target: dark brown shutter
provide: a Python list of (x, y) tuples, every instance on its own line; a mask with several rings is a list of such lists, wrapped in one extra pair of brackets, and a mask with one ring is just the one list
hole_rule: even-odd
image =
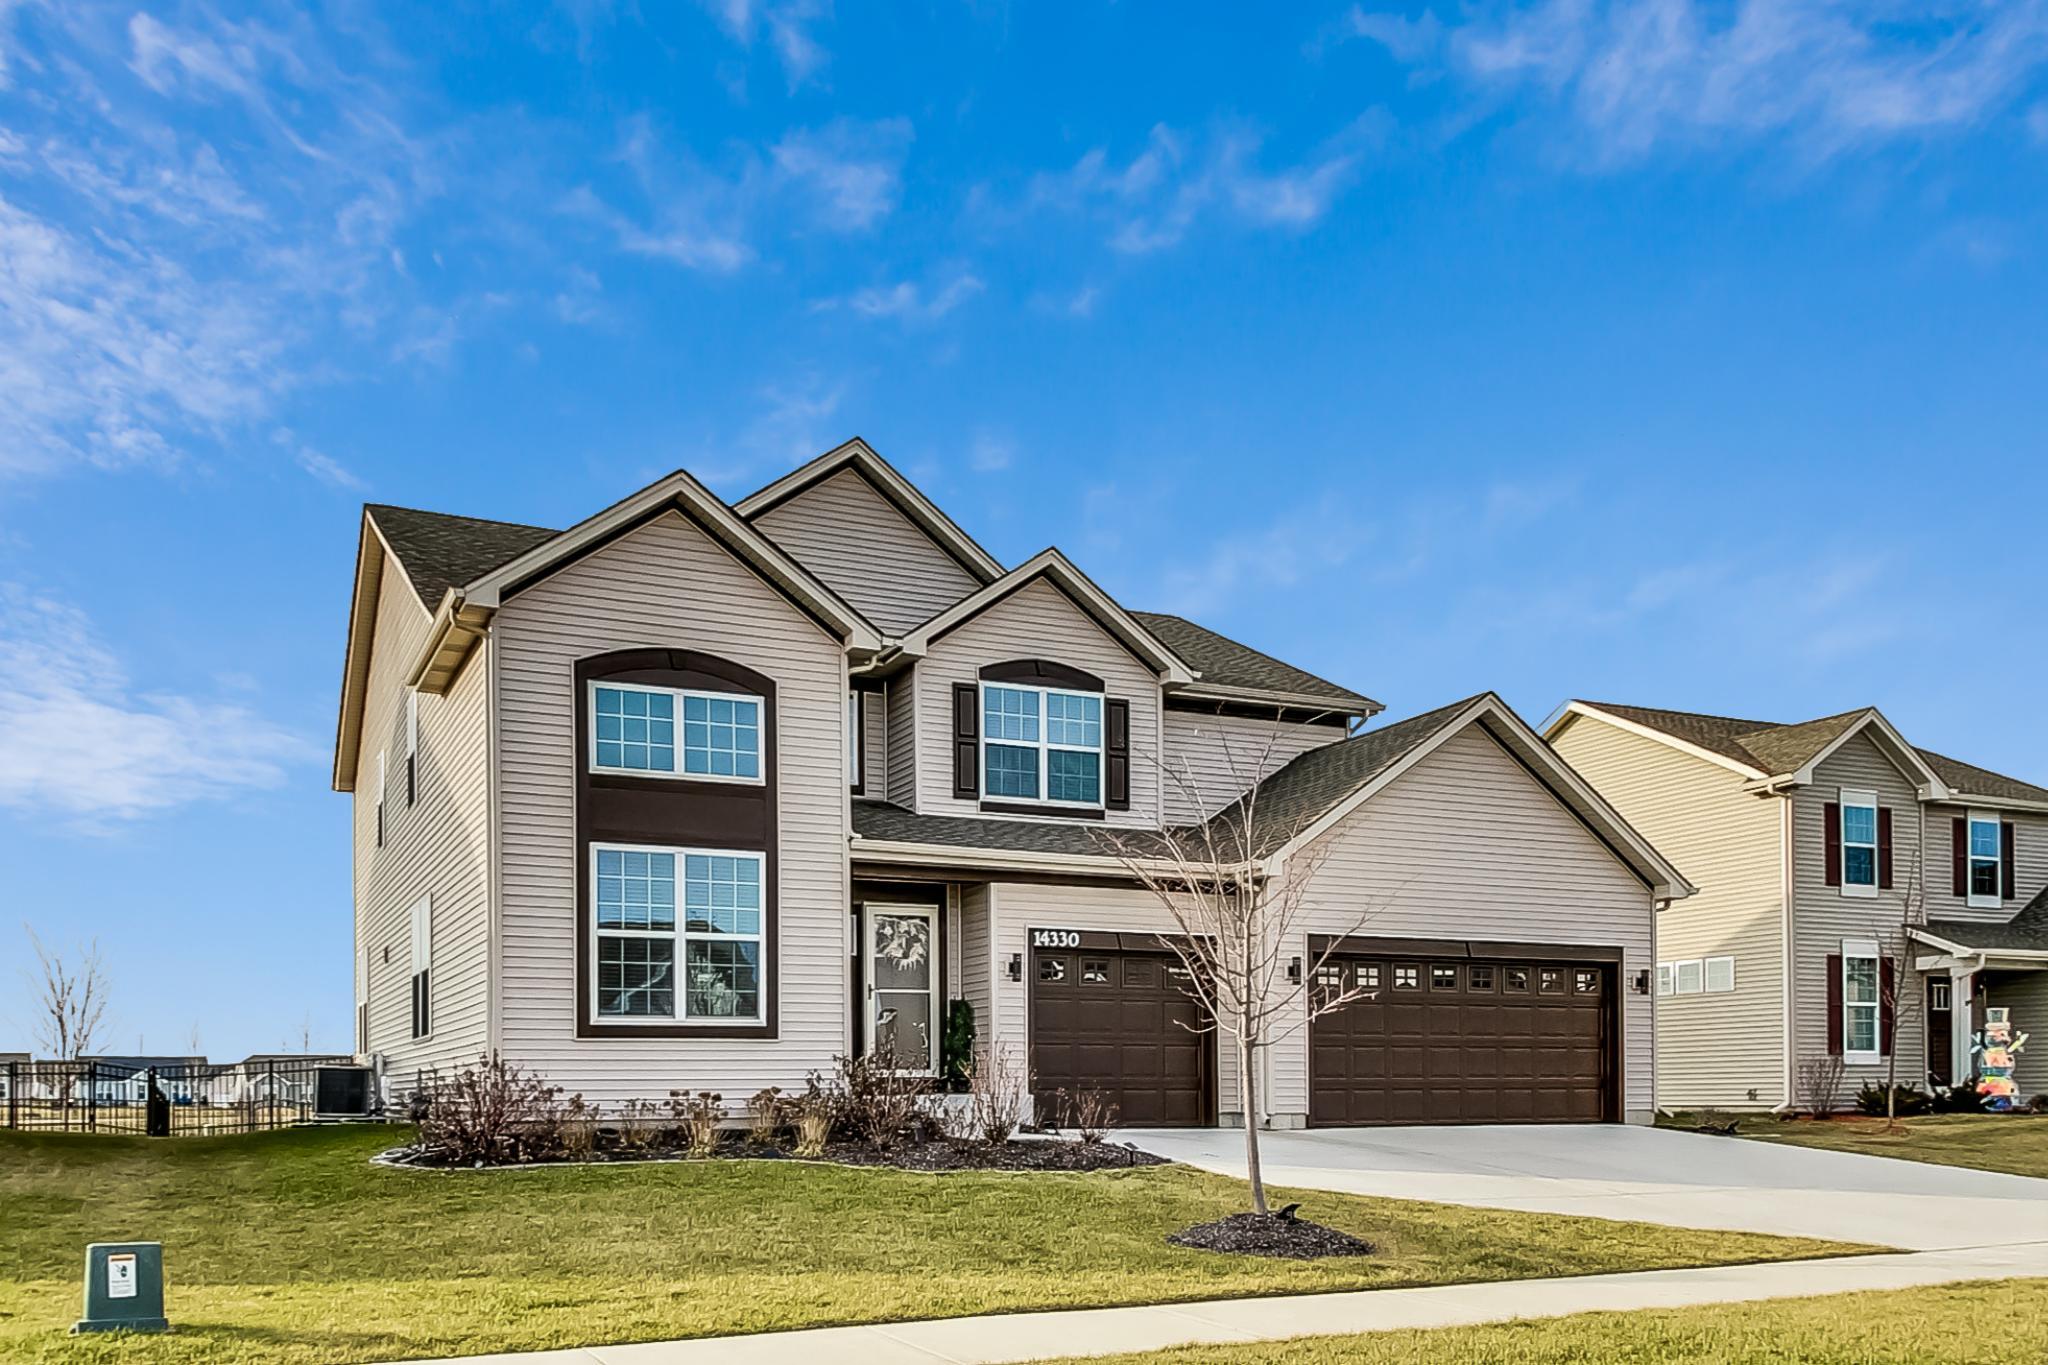
[(977, 687), (971, 683), (954, 683), (953, 691), (953, 794), (956, 799), (974, 800), (979, 794), (979, 700)]
[(1880, 889), (1892, 889), (1894, 884), (1893, 823), (1893, 811), (1887, 807), (1879, 807), (1877, 815), (1878, 857), (1879, 866), (1878, 871)]
[(2010, 900), (2017, 897), (2015, 829), (2014, 822), (2006, 821), (2001, 823), (2001, 854), (2002, 866), (2001, 879), (2002, 899)]
[(1844, 1002), (1841, 954), (1827, 955), (1828, 1049), (1830, 1055), (1841, 1056), (1844, 1052)]
[(1884, 956), (1880, 961), (1880, 1002), (1879, 1047), (1880, 1055), (1889, 1056), (1891, 1052), (1896, 1015), (1895, 960)]
[(1129, 700), (1110, 699), (1105, 701), (1105, 798), (1108, 809), (1127, 810), (1130, 804)]
[(1841, 806), (1836, 802), (1828, 802), (1824, 808), (1825, 830), (1824, 844), (1825, 852), (1825, 885), (1835, 887), (1842, 885)]
[(1958, 897), (1965, 897), (1968, 893), (1968, 871), (1967, 852), (1968, 832), (1966, 818), (1958, 817), (1952, 822), (1952, 850), (1953, 894)]

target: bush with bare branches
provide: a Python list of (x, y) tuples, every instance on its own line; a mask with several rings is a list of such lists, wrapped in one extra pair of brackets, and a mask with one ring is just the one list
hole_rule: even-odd
[(790, 1103), (779, 1087), (769, 1086), (757, 1092), (747, 1101), (746, 1114), (749, 1141), (760, 1146), (773, 1146), (790, 1120)]
[(787, 1101), (790, 1120), (795, 1134), (794, 1155), (805, 1158), (816, 1158), (823, 1155), (839, 1113), (839, 1098), (814, 1071), (808, 1078), (805, 1090)]
[(430, 1073), (422, 1085), (419, 1145), (443, 1161), (453, 1164), (496, 1165), (547, 1158), (559, 1150), (565, 1109), (559, 1089), (494, 1052), (445, 1078)]
[(677, 1090), (670, 1093), (670, 1111), (677, 1129), (684, 1139), (688, 1156), (700, 1158), (716, 1155), (725, 1116), (721, 1094), (707, 1090), (693, 1093)]
[(1827, 1118), (1837, 1110), (1846, 1070), (1844, 1058), (1838, 1055), (1810, 1056), (1801, 1062), (1797, 1071), (1797, 1092), (1800, 1105), (1814, 1118)]
[(1085, 1087), (1073, 1093), (1060, 1092), (1058, 1110), (1060, 1126), (1074, 1130), (1084, 1144), (1097, 1144), (1103, 1141), (1107, 1134), (1119, 1125), (1119, 1108), (1106, 1093), (1095, 1087)]
[(1030, 1104), (1030, 1074), (1011, 1047), (1002, 1043), (993, 1043), (979, 1050), (964, 1068), (967, 1099), (965, 1125), (970, 1135), (992, 1145), (1009, 1141), (1023, 1121)]
[(865, 1056), (835, 1058), (838, 1070), (836, 1084), (840, 1123), (852, 1137), (880, 1151), (895, 1147), (924, 1117), (925, 1101), (931, 1086), (927, 1078), (891, 1065), (885, 1059)]

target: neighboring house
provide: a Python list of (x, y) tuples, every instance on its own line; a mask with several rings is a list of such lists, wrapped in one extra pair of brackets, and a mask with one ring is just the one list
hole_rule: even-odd
[(203, 1088), (203, 1078), (209, 1066), (204, 1056), (108, 1056), (80, 1058), (93, 1065), (91, 1096), (96, 1103), (111, 1105), (143, 1104), (147, 1099), (151, 1071), (158, 1073), (158, 1088), (174, 1103), (189, 1103)]
[[(1810, 1058), (1841, 1056), (1849, 1079), (1843, 1098), (1889, 1074), (1895, 1048), (1901, 1081), (1944, 1086), (1972, 1074), (1970, 1044), (1987, 1005), (2007, 1006), (2021, 1029), (2048, 1030), (2048, 790), (1914, 747), (1874, 708), (1789, 725), (1574, 700), (1546, 728), (1553, 747), (1698, 884), (1701, 893), (1660, 918), (1657, 1091), (1665, 1105), (1779, 1106), (1798, 1102), (1798, 1071)], [(2022, 1093), (2048, 1089), (2048, 1056), (2021, 1056)], [(1895, 958), (1906, 958), (1901, 998), (1888, 1001), (1882, 985)]]
[(855, 440), (731, 506), (679, 471), (563, 532), (375, 505), (362, 517), (333, 782), (354, 795), (357, 1042), (398, 1092), (492, 1050), (599, 1104), (707, 1087), (738, 1098), (770, 1084), (792, 1089), (854, 1051), (933, 1071), (949, 1002), (971, 1003), (981, 1040), (1029, 1056), (1039, 1094), (1101, 1088), (1131, 1124), (1241, 1121), (1232, 1060), (1195, 1022), (1161, 938), (1174, 924), (1104, 842), (1219, 817), (1262, 778), (1255, 825), (1269, 866), (1327, 848), (1314, 914), (1291, 953), (1307, 961), (1365, 905), (1380, 911), (1330, 968), (1373, 984), (1377, 998), (1287, 1037), (1266, 1058), (1267, 1123), (1646, 1119), (1651, 1111), (1653, 911), (1692, 888), (1492, 694), (1373, 730), (1378, 703), (1179, 617), (1127, 611), (1054, 549), (1007, 569), (865, 444)]
[(323, 1066), (352, 1065), (356, 1059), (350, 1054), (279, 1053), (254, 1053), (241, 1061), (217, 1067), (209, 1089), (209, 1102), (217, 1104), (251, 1103), (306, 1104), (313, 1102), (316, 1089), (316, 1070)]

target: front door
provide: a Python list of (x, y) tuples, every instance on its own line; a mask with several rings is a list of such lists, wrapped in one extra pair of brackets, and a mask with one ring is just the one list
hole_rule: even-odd
[(865, 973), (868, 1017), (867, 1035), (870, 1053), (904, 1070), (928, 1074), (937, 1070), (937, 912), (935, 907), (872, 905), (866, 907)]
[(1952, 981), (1943, 975), (1927, 979), (1927, 1068), (1930, 1085), (1947, 1086), (1953, 1084), (1953, 1029), (1954, 1025)]

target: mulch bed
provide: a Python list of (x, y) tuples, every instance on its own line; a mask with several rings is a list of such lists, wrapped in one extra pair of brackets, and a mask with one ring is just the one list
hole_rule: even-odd
[(1298, 1260), (1372, 1255), (1377, 1251), (1375, 1245), (1345, 1232), (1305, 1220), (1280, 1214), (1237, 1213), (1213, 1222), (1194, 1225), (1167, 1236), (1167, 1242), (1176, 1246), (1235, 1254)]
[[(855, 1142), (830, 1142), (819, 1160), (837, 1164), (930, 1172), (987, 1170), (1081, 1172), (1166, 1165), (1166, 1159), (1125, 1144), (1037, 1140), (1012, 1141), (996, 1145), (941, 1139), (905, 1141), (886, 1151)], [(504, 1164), (493, 1168), (610, 1164), (687, 1160), (687, 1153), (677, 1145), (663, 1143), (639, 1148), (602, 1147), (579, 1160), (558, 1159)], [(788, 1148), (739, 1139), (723, 1142), (715, 1159), (798, 1160)], [(451, 1161), (437, 1153), (415, 1148), (399, 1148), (381, 1155), (383, 1164), (439, 1169), (470, 1169), (470, 1163)]]

